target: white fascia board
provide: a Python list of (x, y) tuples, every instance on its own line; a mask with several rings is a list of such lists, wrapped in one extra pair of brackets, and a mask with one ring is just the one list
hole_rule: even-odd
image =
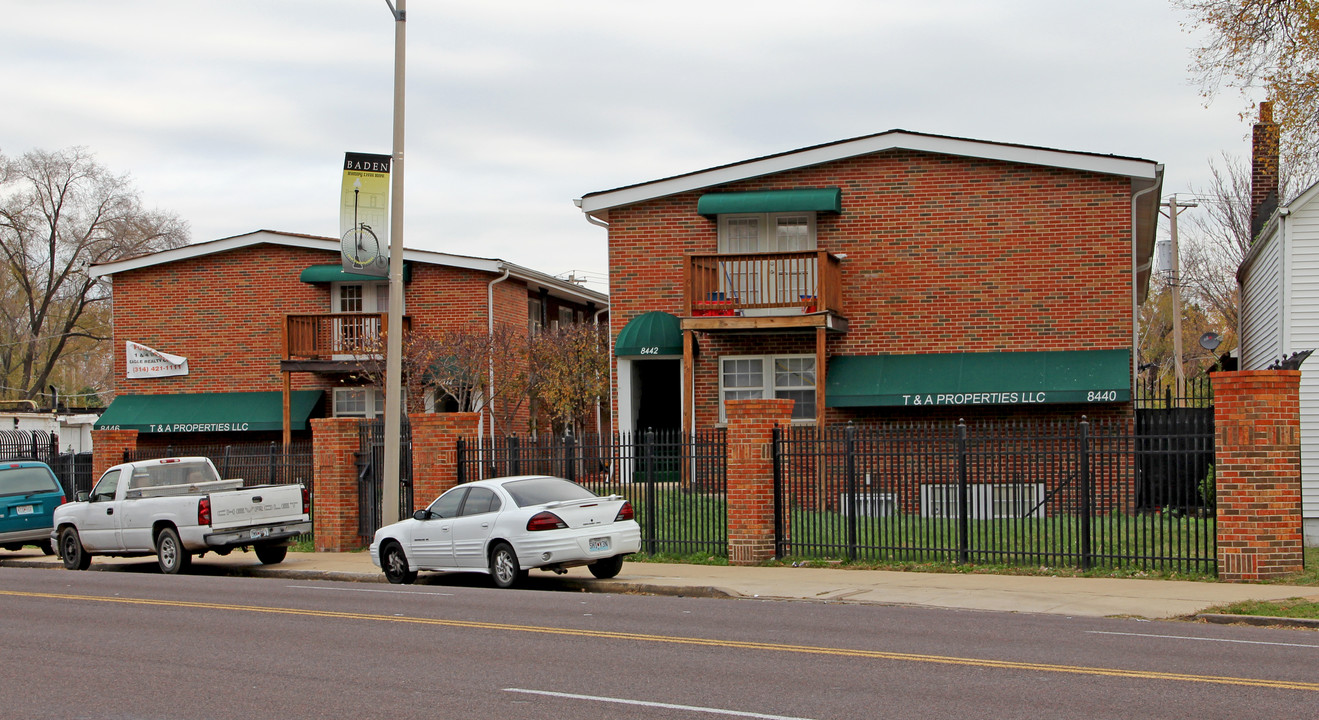
[(598, 217), (609, 209), (676, 194), (878, 152), (898, 149), (1061, 168), (1121, 176), (1153, 181), (1157, 174), (1157, 163), (1147, 160), (987, 142), (940, 136), (923, 135), (897, 131), (782, 154), (583, 197), (580, 206), (584, 213)]
[(583, 303), (591, 302), (602, 307), (608, 307), (608, 295), (574, 284), (553, 276), (510, 263), (501, 263), (499, 273), (507, 269), (512, 277), (528, 283), (544, 287), (551, 290), (552, 294)]
[[(101, 277), (152, 266), (170, 263), (243, 248), (260, 244), (270, 244), (319, 250), (335, 253), (340, 253), (340, 242), (332, 238), (264, 231), (251, 233), (218, 240), (199, 243), (121, 261), (96, 265), (87, 270), (92, 277)], [(499, 260), (452, 255), (444, 253), (404, 249), (404, 259), (408, 261), (484, 271), (494, 273), (502, 272), (504, 264)]]

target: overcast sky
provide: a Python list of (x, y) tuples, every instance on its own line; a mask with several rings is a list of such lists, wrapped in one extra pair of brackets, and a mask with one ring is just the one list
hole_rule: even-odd
[[(895, 129), (1143, 158), (1166, 164), (1165, 195), (1207, 185), (1208, 161), (1224, 152), (1248, 155), (1248, 128), (1237, 96), (1225, 93), (1207, 108), (1186, 72), (1195, 39), (1166, 1), (950, 0), (683, 0), (647, 1), (413, 0), (407, 6), (406, 245), (411, 248), (499, 258), (552, 274), (574, 271), (602, 280), (607, 269), (606, 230), (590, 225), (572, 202), (581, 195), (765, 155)], [(343, 152), (391, 153), (394, 23), (384, 0), (3, 0), (0, 47), (7, 83), (0, 123), (0, 152), (10, 155), (82, 145), (112, 172), (130, 174), (146, 206), (175, 211), (190, 223), (194, 243), (265, 229), (336, 237)]]

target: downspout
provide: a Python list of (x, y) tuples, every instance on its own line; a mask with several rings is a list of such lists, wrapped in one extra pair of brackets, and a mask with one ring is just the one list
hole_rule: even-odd
[[(503, 275), (489, 283), (487, 288), (488, 302), (487, 312), (488, 324), (488, 338), (493, 339), (494, 327), (493, 286), (508, 279), (512, 271), (506, 265)], [(485, 406), (488, 410), (491, 419), (490, 426), (492, 445), (495, 438), (495, 429), (493, 419), (493, 401), (495, 380), (492, 355), (488, 360), (488, 378), (489, 396), (485, 398)], [(480, 424), (484, 424), (486, 413), (481, 414), (478, 427), (478, 438), (484, 435)]]
[[(601, 435), (602, 431), (602, 419), (601, 415), (600, 402), (598, 401), (595, 409), (596, 419), (596, 426), (597, 436)], [(593, 323), (597, 329), (597, 343), (598, 341), (598, 333), (599, 319), (602, 314), (609, 311), (609, 306), (608, 305), (597, 311), (593, 317)], [(613, 365), (612, 361), (608, 363), (610, 376), (610, 388), (612, 392), (614, 378)], [(610, 354), (612, 357), (612, 350)]]
[(1141, 267), (1138, 267), (1137, 204), (1141, 196), (1162, 188), (1163, 165), (1157, 165), (1155, 181), (1149, 187), (1132, 194), (1131, 205), (1131, 255), (1132, 283), (1131, 287), (1132, 311), (1132, 345), (1131, 368), (1131, 386), (1134, 390), (1139, 387), (1138, 383), (1139, 361), (1139, 299), (1138, 278)]
[[(1283, 359), (1287, 357), (1293, 352), (1292, 341), (1292, 315), (1294, 311), (1294, 301), (1290, 293), (1293, 285), (1293, 263), (1290, 245), (1288, 217), (1291, 209), (1284, 207), (1278, 210), (1278, 221), (1279, 255), (1282, 264), (1281, 275), (1280, 309), (1281, 313), (1280, 321), (1281, 337), (1280, 348)], [(1238, 344), (1240, 344), (1240, 334), (1238, 334)], [(1238, 307), (1241, 304), (1238, 298)]]

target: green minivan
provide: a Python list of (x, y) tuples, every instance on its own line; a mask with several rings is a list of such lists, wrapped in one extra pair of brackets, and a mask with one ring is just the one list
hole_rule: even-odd
[(51, 538), (53, 513), (66, 499), (61, 485), (52, 469), (43, 462), (31, 460), (0, 461), (0, 547), (16, 552), (26, 545), (35, 545), (48, 555), (54, 553)]

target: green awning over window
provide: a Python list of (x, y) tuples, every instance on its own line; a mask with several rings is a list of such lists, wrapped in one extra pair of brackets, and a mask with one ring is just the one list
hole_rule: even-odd
[[(302, 271), (299, 278), (302, 283), (354, 282), (385, 282), (387, 278), (369, 275), (345, 272), (340, 264), (326, 264), (324, 265), (315, 265), (308, 267)], [(403, 266), (403, 278), (405, 283), (411, 281), (411, 263), (405, 262)]]
[(615, 346), (615, 356), (620, 357), (643, 357), (683, 355), (683, 340), (680, 319), (674, 315), (660, 311), (652, 311), (634, 317), (619, 334)]
[(807, 211), (841, 213), (841, 191), (837, 186), (828, 188), (784, 190), (726, 193), (714, 193), (702, 195), (698, 201), (698, 213), (707, 216), (737, 213), (802, 212)]
[[(134, 429), (146, 433), (191, 433), (261, 431), (281, 431), (282, 425), (282, 392), (234, 392), (230, 393), (205, 393), (117, 396), (95, 424), (95, 429)], [(290, 398), (290, 430), (306, 430), (308, 418), (324, 393), (320, 390), (292, 391)]]
[(1095, 351), (1065, 351), (858, 356), (837, 356), (829, 360), (826, 378), (826, 407), (1005, 405), (1114, 402), (1131, 401), (1129, 350), (1099, 350)]

